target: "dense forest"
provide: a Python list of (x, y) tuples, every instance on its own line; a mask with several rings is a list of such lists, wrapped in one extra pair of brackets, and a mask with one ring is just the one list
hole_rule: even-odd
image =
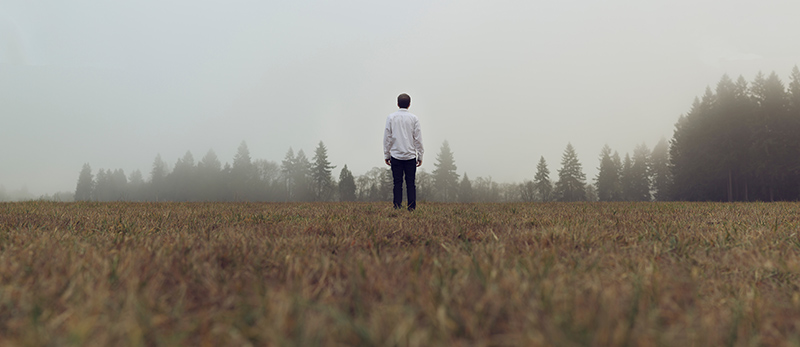
[[(531, 179), (520, 183), (499, 183), (486, 176), (470, 179), (467, 173), (458, 174), (454, 154), (446, 140), (440, 147), (433, 172), (418, 169), (416, 178), (418, 200), (453, 202), (560, 201), (767, 201), (800, 199), (800, 70), (794, 66), (787, 89), (774, 71), (768, 77), (760, 72), (750, 84), (741, 76), (735, 81), (725, 74), (713, 90), (709, 87), (701, 97), (696, 98), (687, 114), (679, 116), (671, 142), (661, 138), (651, 151), (643, 142), (623, 157), (607, 145), (600, 150), (596, 177), (588, 181), (573, 145), (567, 144), (559, 168), (552, 178), (546, 160), (541, 156)], [(122, 169), (93, 171), (88, 163), (81, 169), (74, 196), (60, 194), (45, 198), (59, 200), (132, 201), (390, 201), (392, 189), (391, 171), (386, 167), (376, 167), (356, 177), (345, 164), (334, 174), (336, 167), (329, 162), (326, 147), (321, 141), (310, 159), (302, 149), (296, 152), (290, 147), (280, 163), (251, 157), (246, 143), (242, 141), (231, 163), (222, 164), (212, 149), (197, 162), (189, 151), (171, 167), (157, 155), (147, 177), (138, 170), (126, 175)]]
[(795, 66), (791, 74), (788, 90), (774, 72), (766, 77), (760, 72), (749, 85), (741, 76), (735, 81), (724, 75), (713, 92), (709, 87), (701, 98), (697, 98), (688, 113), (679, 119), (670, 148), (670, 156), (673, 179), (671, 197), (680, 200), (751, 201), (798, 200), (800, 196), (800, 70)]

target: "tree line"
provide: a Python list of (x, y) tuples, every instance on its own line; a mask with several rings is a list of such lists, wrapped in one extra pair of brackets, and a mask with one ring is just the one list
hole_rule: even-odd
[[(261, 159), (252, 159), (246, 142), (241, 142), (231, 163), (223, 164), (212, 149), (201, 160), (196, 162), (192, 153), (188, 152), (171, 167), (160, 156), (156, 156), (147, 177), (138, 169), (128, 175), (121, 169), (99, 169), (95, 174), (89, 163), (84, 164), (80, 172), (73, 199), (79, 201), (268, 201), (272, 202), (321, 201), (390, 201), (393, 186), (391, 170), (385, 167), (375, 167), (356, 177), (345, 164), (339, 172), (338, 179), (333, 176), (334, 165), (328, 160), (327, 147), (320, 141), (310, 160), (303, 150), (295, 151), (290, 147), (280, 163)], [(437, 159), (436, 168), (431, 174), (421, 168), (416, 174), (417, 198), (423, 201), (466, 201), (489, 202), (518, 201), (516, 185), (498, 183), (489, 178), (479, 177), (472, 182), (465, 173), (460, 182), (452, 150), (446, 140)]]
[(689, 112), (681, 117), (677, 123), (670, 149), (671, 166), (673, 177), (671, 198), (680, 200), (743, 201), (799, 200), (800, 196), (800, 71), (795, 65), (790, 76), (788, 90), (774, 71), (768, 76), (758, 72), (751, 84), (741, 77), (734, 81), (726, 75), (721, 78), (714, 91), (709, 87), (701, 98), (696, 98)]
[[(458, 173), (454, 154), (446, 140), (442, 143), (432, 172), (418, 169), (416, 179), (418, 200), (451, 202), (570, 201), (666, 201), (670, 200), (709, 201), (752, 201), (797, 200), (800, 196), (800, 70), (795, 66), (787, 89), (774, 72), (767, 77), (760, 72), (750, 84), (740, 76), (735, 82), (724, 74), (713, 92), (709, 87), (701, 98), (696, 98), (689, 112), (680, 116), (671, 142), (663, 138), (650, 150), (644, 142), (623, 156), (606, 145), (599, 151), (597, 176), (588, 181), (574, 147), (567, 143), (559, 168), (553, 178), (544, 157), (540, 157), (533, 178), (520, 183), (498, 183), (487, 177), (470, 178)], [(123, 170), (98, 170), (95, 176), (87, 162), (81, 170), (74, 196), (75, 200), (116, 201), (391, 201), (392, 177), (390, 168), (375, 167), (356, 178), (345, 164), (336, 179), (323, 142), (318, 144), (310, 160), (302, 149), (295, 153), (290, 147), (281, 163), (260, 159), (252, 160), (246, 143), (242, 141), (231, 163), (222, 164), (212, 149), (197, 163), (189, 151), (171, 168), (157, 155), (147, 178), (138, 170), (126, 176)]]
[[(272, 161), (251, 158), (246, 142), (242, 142), (231, 162), (223, 165), (212, 149), (197, 163), (190, 151), (178, 159), (172, 168), (157, 154), (147, 178), (138, 169), (128, 175), (121, 169), (110, 170), (100, 169), (94, 174), (89, 163), (84, 164), (78, 178), (74, 199), (80, 201), (333, 201), (390, 201), (392, 192), (392, 174), (389, 168), (376, 167), (357, 177), (344, 164), (336, 180), (333, 176), (334, 165), (328, 160), (327, 149), (323, 142), (319, 143), (311, 159), (301, 150), (295, 153), (290, 147), (280, 164)], [(567, 144), (557, 182), (552, 182), (546, 161), (541, 158), (533, 181), (527, 181), (521, 184), (497, 183), (490, 177), (469, 178), (468, 174), (459, 175), (454, 155), (448, 142), (444, 141), (434, 163), (435, 169), (429, 173), (423, 169), (416, 171), (417, 199), (424, 201), (469, 202), (554, 201), (592, 201), (598, 199), (594, 186), (585, 182), (585, 175), (572, 144)]]

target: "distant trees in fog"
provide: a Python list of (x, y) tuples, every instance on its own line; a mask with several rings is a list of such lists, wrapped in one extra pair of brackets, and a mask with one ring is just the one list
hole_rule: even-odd
[[(800, 70), (795, 66), (787, 89), (775, 73), (765, 76), (759, 73), (751, 84), (740, 77), (734, 82), (727, 75), (722, 77), (713, 92), (709, 87), (701, 98), (697, 98), (687, 114), (680, 116), (671, 142), (663, 138), (650, 150), (644, 142), (623, 156), (606, 144), (599, 152), (597, 174), (588, 183), (575, 148), (567, 143), (554, 181), (544, 157), (540, 158), (531, 179), (518, 184), (494, 182), (491, 176), (470, 178), (467, 174), (459, 175), (454, 154), (447, 140), (442, 143), (431, 173), (418, 169), (416, 180), (418, 200), (454, 202), (559, 201), (656, 201), (679, 200), (744, 201), (800, 200)], [(76, 200), (189, 201), (390, 201), (392, 192), (392, 177), (390, 169), (377, 166), (356, 177), (344, 164), (335, 180), (333, 170), (337, 167), (328, 160), (327, 147), (320, 141), (310, 160), (302, 150), (289, 149), (281, 163), (251, 158), (247, 144), (242, 141), (231, 164), (222, 164), (212, 149), (197, 163), (189, 151), (171, 168), (157, 155), (146, 179), (138, 169), (126, 177), (122, 170), (98, 170), (95, 175), (87, 162), (80, 171), (74, 196)], [(0, 189), (0, 201), (6, 194)]]
[[(333, 170), (337, 167), (329, 161), (327, 149), (323, 142), (319, 143), (312, 158), (308, 158), (302, 149), (296, 152), (290, 147), (280, 164), (267, 160), (251, 158), (247, 143), (241, 142), (231, 164), (221, 162), (213, 150), (209, 150), (199, 161), (195, 161), (193, 154), (188, 152), (176, 161), (172, 168), (157, 154), (146, 178), (139, 169), (126, 176), (122, 169), (111, 170), (100, 169), (93, 175), (91, 165), (86, 162), (80, 171), (74, 195), (75, 200), (84, 201), (264, 201), (283, 202), (306, 201), (390, 201), (392, 197), (392, 171), (386, 167), (375, 167), (356, 177), (345, 164), (335, 180)], [(426, 201), (478, 202), (502, 202), (522, 200), (524, 195), (517, 184), (495, 182), (491, 177), (479, 177), (472, 179), (465, 173), (459, 176), (453, 151), (445, 140), (436, 159), (434, 171), (430, 173), (423, 169), (416, 170), (417, 200)], [(540, 193), (530, 193), (525, 201), (549, 201), (552, 185), (546, 172), (542, 181), (537, 181), (535, 189), (544, 193), (545, 200), (540, 199)]]
[(433, 176), (436, 200), (447, 202), (454, 202), (458, 201), (459, 183), (459, 176), (455, 162), (454, 155), (449, 146), (448, 142), (444, 141), (437, 156)]
[[(599, 157), (598, 173), (594, 179), (595, 183), (594, 188), (598, 201), (641, 201), (664, 200), (664, 186), (655, 183), (667, 182), (669, 176), (667, 160), (664, 154), (655, 150), (651, 152), (646, 145), (642, 143), (634, 148), (632, 157), (627, 152), (623, 161), (618, 152), (614, 151), (607, 145), (602, 148)], [(655, 149), (661, 150), (666, 143), (666, 139), (662, 139)]]
[(800, 69), (794, 66), (787, 89), (775, 72), (767, 76), (760, 72), (750, 84), (741, 76), (735, 82), (726, 75), (721, 78), (714, 91), (709, 87), (701, 98), (696, 98), (689, 112), (679, 117), (672, 140), (661, 139), (651, 151), (643, 143), (635, 148), (632, 157), (626, 153), (624, 161), (606, 145), (601, 151), (599, 171), (595, 181), (598, 199), (602, 201), (656, 201), (677, 200), (700, 201), (767, 201), (800, 199)]
[(355, 179), (354, 177), (347, 167), (347, 165), (345, 165), (340, 172), (339, 179), (338, 190), (339, 188), (339, 201), (356, 201), (356, 190)]
[(800, 70), (795, 66), (791, 73), (788, 91), (774, 71), (768, 77), (760, 72), (750, 84), (740, 76), (735, 82), (726, 75), (721, 78), (714, 91), (708, 88), (702, 98), (696, 98), (689, 112), (678, 119), (669, 151), (672, 176), (672, 198), (681, 200), (746, 201), (796, 200), (800, 198)]
[(140, 170), (133, 171), (127, 178), (121, 169), (113, 170), (100, 169), (94, 176), (90, 164), (84, 164), (79, 176), (74, 196), (76, 200), (86, 201), (304, 201), (362, 200), (367, 201), (385, 200), (391, 191), (391, 176), (387, 177), (387, 170), (376, 168), (356, 179), (345, 165), (341, 172), (339, 182), (333, 179), (332, 171), (335, 167), (328, 159), (327, 149), (321, 141), (310, 161), (302, 149), (296, 153), (290, 147), (280, 165), (271, 161), (251, 158), (247, 143), (241, 142), (231, 164), (227, 163), (223, 165), (213, 150), (209, 150), (198, 163), (190, 151), (178, 159), (171, 170), (159, 154), (154, 159), (148, 179), (143, 178)]
[(544, 157), (540, 157), (540, 159), (537, 165), (537, 169), (536, 173), (534, 177), (533, 186), (533, 190), (536, 195), (532, 200), (537, 200), (543, 202), (551, 201), (553, 188), (549, 176), (550, 172), (545, 161)]
[[(35, 198), (33, 194), (28, 191), (27, 187), (23, 187), (19, 189), (9, 191), (2, 185), (0, 185), (0, 202), (19, 201), (31, 200)], [(73, 195), (70, 191), (70, 193), (59, 192), (52, 195), (43, 196), (41, 198), (49, 200), (66, 202), (73, 201)]]
[(577, 157), (574, 147), (569, 142), (562, 157), (562, 167), (558, 170), (559, 178), (555, 185), (554, 195), (558, 201), (581, 201), (586, 200), (585, 174), (583, 172), (582, 167)]
[[(385, 167), (375, 167), (356, 177), (345, 164), (338, 174), (338, 180), (334, 179), (333, 170), (337, 167), (328, 160), (327, 147), (320, 141), (310, 160), (302, 149), (296, 152), (290, 147), (280, 164), (262, 159), (252, 159), (247, 144), (242, 141), (231, 163), (222, 164), (213, 150), (209, 150), (198, 163), (189, 151), (171, 167), (157, 154), (146, 179), (139, 169), (126, 176), (122, 169), (111, 170), (99, 169), (95, 175), (89, 163), (84, 164), (80, 172), (74, 196), (77, 201), (265, 201), (282, 202), (305, 201), (390, 201), (392, 192), (392, 171)], [(595, 201), (598, 195), (605, 201), (606, 193), (600, 180), (597, 188), (587, 183), (575, 149), (568, 143), (564, 153), (558, 178), (554, 183), (550, 178), (550, 171), (544, 158), (540, 158), (533, 180), (519, 184), (495, 182), (491, 177), (470, 178), (467, 173), (459, 176), (453, 151), (446, 140), (442, 145), (434, 163), (435, 169), (430, 174), (424, 169), (418, 169), (416, 180), (418, 200), (451, 202), (572, 201)], [(611, 169), (615, 188), (621, 192), (607, 200), (624, 199), (621, 191), (625, 177), (631, 177), (618, 164)], [(601, 176), (607, 175), (601, 164)], [(611, 149), (603, 148), (605, 153)]]

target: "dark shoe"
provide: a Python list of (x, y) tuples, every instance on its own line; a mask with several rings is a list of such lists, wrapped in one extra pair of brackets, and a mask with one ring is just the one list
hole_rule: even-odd
[(415, 209), (416, 208), (409, 207), (408, 210), (409, 212), (413, 212)]

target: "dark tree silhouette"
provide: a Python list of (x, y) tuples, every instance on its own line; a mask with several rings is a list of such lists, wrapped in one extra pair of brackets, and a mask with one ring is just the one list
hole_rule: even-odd
[(311, 164), (302, 149), (297, 152), (293, 166), (292, 175), (292, 180), (294, 183), (294, 193), (295, 191), (297, 201), (311, 201), (313, 198), (313, 192), (311, 184)]
[(198, 196), (198, 200), (205, 201), (220, 201), (224, 199), (223, 194), (224, 190), (222, 178), (222, 165), (214, 151), (210, 149), (197, 165), (197, 172), (198, 188), (197, 192)]
[(94, 188), (94, 184), (92, 172), (91, 167), (88, 163), (85, 163), (80, 171), (75, 193), (75, 201), (89, 201), (93, 199), (92, 195)]
[(170, 188), (169, 190), (170, 194), (169, 199), (173, 201), (194, 201), (198, 199), (196, 177), (197, 168), (195, 164), (193, 156), (190, 151), (187, 151), (183, 158), (177, 160), (173, 170), (166, 178)]
[(765, 201), (782, 200), (795, 200), (800, 198), (800, 144), (800, 118), (796, 114), (793, 90), (800, 88), (800, 84), (795, 82), (800, 76), (794, 69), (788, 91), (774, 72), (767, 76), (760, 72), (750, 85), (741, 77), (734, 83), (728, 76), (723, 76), (717, 86), (715, 94), (709, 87), (702, 99), (696, 99), (690, 111), (678, 120), (669, 153), (672, 177), (671, 198), (682, 200), (740, 201), (759, 200)]
[(293, 149), (290, 147), (285, 155), (281, 165), (281, 174), (283, 185), (282, 189), (283, 193), (284, 201), (295, 201), (296, 195), (296, 188), (295, 190), (296, 183), (294, 179), (296, 160)]
[(166, 178), (168, 174), (167, 164), (163, 160), (159, 153), (154, 160), (149, 183), (151, 192), (150, 199), (155, 201), (168, 200), (167, 187), (167, 183)]
[(351, 171), (347, 167), (345, 164), (340, 173), (339, 180), (339, 197), (340, 201), (356, 201), (356, 186), (354, 177)]
[(321, 140), (316, 148), (311, 169), (310, 176), (313, 187), (314, 201), (327, 201), (331, 199), (333, 191), (333, 180), (331, 174), (332, 169), (335, 168), (328, 160), (327, 149)]
[(562, 157), (562, 166), (559, 170), (559, 179), (556, 184), (555, 189), (555, 195), (559, 201), (584, 201), (586, 196), (585, 191), (585, 175), (582, 170), (582, 166), (578, 160), (574, 147), (569, 142)]
[(635, 147), (630, 170), (627, 174), (625, 179), (629, 181), (628, 185), (629, 189), (627, 193), (627, 200), (632, 201), (651, 201), (650, 186), (650, 176), (649, 171), (650, 152), (646, 145), (643, 143)]
[(459, 185), (458, 200), (462, 203), (470, 203), (474, 201), (473, 191), (472, 184), (468, 177), (467, 173), (465, 173)]
[(229, 182), (233, 194), (232, 199), (236, 201), (246, 200), (252, 200), (255, 198), (256, 186), (255, 181), (257, 173), (252, 161), (247, 143), (243, 141), (238, 148), (233, 160), (233, 164), (230, 170), (230, 178)]
[(547, 166), (547, 164), (543, 156), (540, 156), (540, 159), (537, 165), (537, 171), (534, 177), (534, 185), (536, 193), (538, 197), (539, 201), (546, 202), (553, 200), (553, 190), (552, 183), (549, 176), (550, 172)]
[(662, 138), (654, 148), (651, 154), (651, 177), (652, 189), (655, 201), (667, 201), (671, 200), (669, 190), (672, 183), (671, 173), (669, 169), (669, 151), (668, 144), (665, 138)]
[(612, 149), (606, 144), (602, 149), (600, 155), (600, 164), (598, 168), (598, 173), (595, 179), (596, 185), (596, 194), (599, 201), (619, 201), (623, 199), (622, 194), (620, 175), (621, 169), (615, 161), (612, 155)]
[(434, 187), (440, 201), (450, 202), (456, 201), (457, 197), (459, 175), (456, 172), (457, 168), (453, 154), (447, 141), (444, 141), (436, 158), (437, 162), (434, 164), (436, 168), (433, 172)]

